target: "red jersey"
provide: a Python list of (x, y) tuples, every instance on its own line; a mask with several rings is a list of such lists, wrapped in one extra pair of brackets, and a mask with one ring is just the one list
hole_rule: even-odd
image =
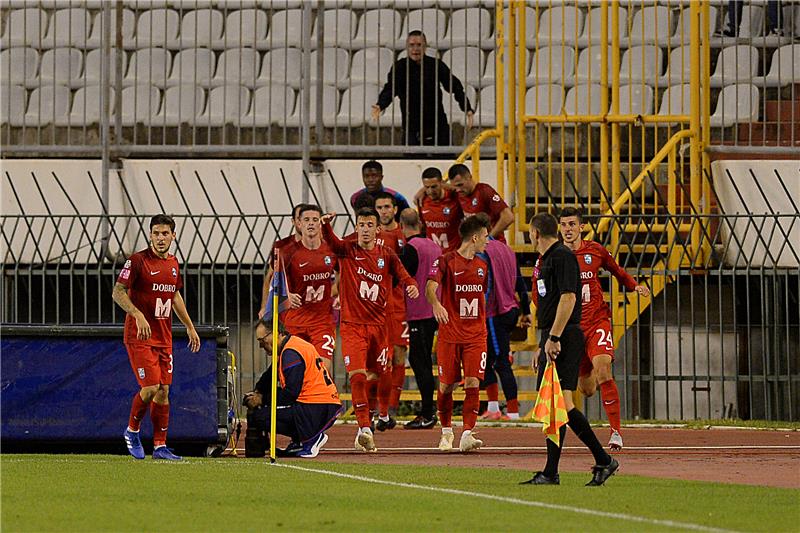
[[(498, 222), (500, 215), (508, 206), (504, 200), (499, 195), (490, 185), (483, 183), (478, 183), (471, 194), (466, 196), (459, 194), (458, 197), (464, 215), (468, 216), (482, 212), (488, 214), (492, 228)], [(506, 243), (503, 233), (496, 239)]]
[(416, 285), (414, 279), (410, 277), (395, 253), (388, 247), (377, 244), (370, 250), (362, 249), (355, 240), (342, 240), (337, 237), (329, 224), (322, 224), (322, 236), (339, 259), (340, 279), (339, 291), (342, 308), (342, 321), (358, 324), (384, 326), (387, 318), (387, 305), (391, 290), (393, 279), (397, 279), (402, 286)]
[(439, 325), (439, 339), (455, 343), (462, 343), (480, 340), (485, 343), (487, 336), (486, 324), (485, 295), (488, 267), (484, 260), (477, 256), (469, 261), (457, 252), (450, 252), (440, 257), (432, 266), (428, 279), (439, 283), (441, 290), (441, 301), (448, 314), (448, 323)]
[(286, 275), (288, 292), (299, 294), (302, 299), (302, 306), (296, 309), (289, 309), (280, 315), (289, 332), (293, 332), (297, 327), (303, 327), (313, 324), (323, 324), (328, 325), (333, 322), (333, 306), (332, 288), (337, 259), (328, 245), (323, 241), (320, 247), (314, 250), (309, 249), (300, 241), (281, 249), (280, 255)]
[(444, 253), (457, 250), (461, 242), (459, 231), (459, 226), (464, 217), (457, 193), (451, 190), (446, 190), (442, 200), (434, 200), (427, 196), (424, 197), (420, 214), (426, 229), (426, 237), (432, 240), (442, 248)]
[(293, 232), (288, 236), (280, 239), (274, 242), (272, 247), (270, 250), (268, 258), (269, 264), (268, 266), (273, 266), (275, 258), (275, 251), (280, 249), (283, 252), (288, 252), (288, 248), (295, 245), (298, 241), (295, 233)]
[(582, 305), (581, 325), (583, 329), (593, 326), (597, 321), (609, 319), (611, 315), (609, 307), (604, 300), (602, 287), (599, 280), (599, 272), (601, 268), (609, 272), (629, 290), (634, 290), (637, 284), (635, 280), (623, 269), (616, 262), (606, 248), (596, 242), (582, 240), (579, 249), (575, 251), (579, 265), (582, 284), (580, 298)]
[[(385, 246), (391, 249), (398, 255), (402, 253), (403, 248), (405, 245), (405, 239), (402, 230), (399, 225), (395, 229), (389, 230), (381, 228), (376, 236), (376, 240), (377, 244)], [(389, 303), (389, 312), (399, 314), (405, 315), (405, 295), (403, 286), (398, 284), (393, 287)]]
[(148, 248), (132, 255), (125, 263), (116, 281), (128, 289), (128, 294), (132, 302), (145, 316), (151, 328), (151, 337), (146, 341), (138, 341), (136, 321), (129, 313), (125, 318), (124, 343), (142, 343), (159, 347), (172, 347), (172, 303), (175, 293), (183, 287), (179, 265), (174, 255), (170, 255), (164, 260)]

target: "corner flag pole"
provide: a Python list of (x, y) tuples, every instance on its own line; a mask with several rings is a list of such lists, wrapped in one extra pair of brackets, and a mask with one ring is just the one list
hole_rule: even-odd
[(277, 286), (279, 262), (279, 253), (276, 249), (276, 255), (275, 266), (273, 270), (272, 323), (272, 349), (271, 360), (272, 364), (271, 385), (270, 426), (270, 463), (276, 463), (276, 425), (277, 395), (278, 349), (279, 288)]

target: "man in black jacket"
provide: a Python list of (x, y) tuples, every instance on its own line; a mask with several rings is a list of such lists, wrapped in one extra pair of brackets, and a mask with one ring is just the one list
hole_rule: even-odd
[(468, 129), (472, 127), (473, 119), (473, 110), (465, 95), (463, 85), (439, 59), (425, 55), (427, 44), (425, 36), (420, 30), (409, 32), (406, 43), (407, 57), (396, 61), (389, 73), (387, 81), (379, 95), (377, 103), (371, 107), (373, 119), (377, 121), (382, 111), (388, 107), (395, 96), (399, 97), (401, 108), (405, 143), (409, 145), (451, 145), (451, 132), (444, 110), (439, 84), (453, 94), (462, 111), (466, 111), (466, 123)]

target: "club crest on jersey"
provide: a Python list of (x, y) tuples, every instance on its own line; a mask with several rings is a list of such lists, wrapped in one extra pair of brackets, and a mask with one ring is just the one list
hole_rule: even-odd
[(326, 266), (330, 266), (332, 262), (330, 257), (326, 255), (324, 258), (324, 262)]
[(478, 203), (478, 199), (477, 198), (473, 198), (471, 203), (473, 207), (477, 207)]
[(175, 278), (177, 277), (177, 271), (175, 267), (172, 267), (172, 277)]
[(584, 256), (584, 260), (587, 265), (590, 265), (592, 262), (592, 258), (590, 254), (585, 254)]
[(450, 208), (448, 207), (444, 207), (443, 209), (443, 213), (446, 217), (447, 216), (450, 214)]
[(138, 374), (140, 379), (144, 379), (145, 377), (145, 369), (140, 367), (139, 369), (138, 367)]
[(382, 269), (383, 268), (385, 263), (383, 258), (379, 258), (377, 261), (377, 266)]
[(478, 267), (480, 268), (477, 269), (477, 273), (479, 277), (484, 277), (484, 272), (483, 268)]

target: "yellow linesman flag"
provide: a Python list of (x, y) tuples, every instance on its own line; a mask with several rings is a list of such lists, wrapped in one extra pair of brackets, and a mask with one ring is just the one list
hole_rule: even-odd
[(548, 361), (539, 390), (537, 400), (534, 407), (534, 419), (543, 424), (542, 430), (546, 437), (552, 440), (556, 445), (560, 445), (560, 427), (566, 425), (568, 418), (564, 398), (555, 365), (552, 361)]

